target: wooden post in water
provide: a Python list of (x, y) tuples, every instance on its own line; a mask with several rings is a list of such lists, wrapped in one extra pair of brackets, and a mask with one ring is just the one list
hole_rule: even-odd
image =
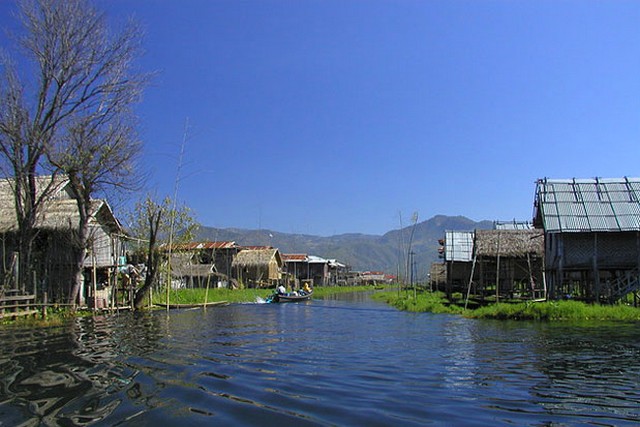
[(92, 278), (93, 306), (93, 310), (91, 311), (97, 311), (97, 266), (96, 268), (97, 261), (96, 259), (95, 250), (92, 250)]
[(42, 316), (43, 320), (47, 318), (47, 313), (48, 295), (46, 291), (43, 294)]
[(465, 304), (464, 308), (466, 311), (468, 304), (468, 302), (470, 297), (471, 287), (473, 282), (473, 278), (477, 259), (477, 255), (474, 255), (473, 259), (471, 272), (468, 284), (467, 292), (465, 300)]
[(600, 301), (601, 292), (598, 262), (598, 246), (597, 233), (593, 233), (593, 256), (592, 261), (593, 281), (595, 289), (595, 301), (599, 303)]
[(33, 294), (36, 299), (37, 297), (37, 273), (34, 269), (33, 274)]
[(208, 301), (208, 295), (210, 283), (211, 276), (211, 272), (207, 277), (207, 281), (205, 294), (204, 305), (204, 309), (206, 310), (207, 305)]

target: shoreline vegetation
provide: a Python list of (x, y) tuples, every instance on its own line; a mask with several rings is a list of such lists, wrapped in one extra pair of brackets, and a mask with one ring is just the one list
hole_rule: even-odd
[[(508, 302), (492, 303), (483, 306), (473, 305), (465, 310), (462, 295), (452, 301), (448, 300), (442, 291), (408, 290), (398, 291), (397, 285), (391, 285), (381, 290), (379, 287), (369, 286), (334, 287), (314, 287), (314, 298), (322, 298), (329, 295), (344, 293), (371, 291), (373, 300), (381, 301), (402, 311), (421, 313), (449, 314), (458, 315), (468, 318), (525, 321), (602, 321), (633, 322), (640, 321), (640, 308), (622, 304), (612, 305), (591, 304), (570, 300), (538, 302)], [(227, 303), (257, 303), (263, 301), (275, 291), (272, 289), (195, 289), (172, 290), (169, 294), (169, 304), (173, 305), (204, 304)], [(83, 316), (90, 316), (95, 314), (91, 309), (73, 310), (52, 307), (47, 310), (47, 317), (19, 317), (12, 320), (4, 319), (0, 325), (53, 326), (61, 325), (70, 319)], [(153, 293), (149, 309), (163, 309), (162, 305), (166, 304), (166, 293), (162, 291)]]
[[(217, 303), (256, 303), (264, 300), (273, 293), (275, 289), (213, 289), (196, 288), (188, 289), (173, 290), (169, 292), (169, 305), (201, 305), (205, 303), (213, 305)], [(96, 312), (89, 308), (80, 308), (73, 310), (67, 307), (58, 307), (53, 305), (46, 310), (46, 318), (40, 314), (33, 316), (20, 316), (13, 318), (8, 316), (0, 321), (0, 326), (23, 326), (46, 327), (59, 326), (72, 319), (79, 317), (89, 317), (93, 315), (109, 313), (109, 309), (103, 309)], [(321, 298), (328, 295), (361, 291), (373, 291), (375, 286), (354, 286), (350, 287), (314, 287), (314, 297)], [(164, 310), (166, 303), (166, 292), (162, 290), (153, 293), (151, 301), (152, 305), (145, 308), (149, 310)]]
[(376, 293), (372, 296), (376, 300), (382, 301), (403, 311), (441, 313), (461, 315), (466, 318), (485, 319), (537, 321), (618, 321), (625, 322), (640, 321), (640, 308), (622, 304), (610, 305), (591, 304), (572, 300), (567, 300), (536, 302), (504, 302), (496, 303), (464, 309), (464, 299), (462, 298), (450, 302), (442, 292), (419, 291), (414, 295), (413, 291), (386, 291)]

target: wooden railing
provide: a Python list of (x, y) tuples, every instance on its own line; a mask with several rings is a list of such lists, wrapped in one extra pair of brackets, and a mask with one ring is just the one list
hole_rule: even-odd
[(10, 289), (12, 290), (5, 290), (3, 295), (0, 296), (0, 318), (34, 315), (39, 312), (35, 306), (35, 295), (21, 295), (19, 290)]

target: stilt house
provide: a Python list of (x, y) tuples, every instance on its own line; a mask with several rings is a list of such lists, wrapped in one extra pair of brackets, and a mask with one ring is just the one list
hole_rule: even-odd
[(504, 298), (546, 299), (546, 294), (543, 273), (544, 245), (544, 236), (540, 230), (510, 228), (512, 229), (476, 230), (474, 240), (474, 254), (473, 258), (470, 285), (472, 294), (484, 297), (495, 296), (496, 300)]
[(326, 286), (329, 281), (329, 261), (325, 259), (318, 256), (310, 255), (308, 257), (309, 273), (309, 277), (312, 282), (311, 285), (314, 286)]
[(452, 292), (465, 292), (472, 269), (472, 265), (474, 250), (474, 231), (446, 231), (444, 242), (444, 251), (445, 276), (446, 283), (445, 292), (450, 296)]
[(534, 225), (542, 229), (545, 235), (545, 265), (550, 298), (578, 298), (593, 301), (614, 302), (632, 292), (637, 292), (640, 287), (639, 273), (640, 267), (640, 178), (588, 179), (550, 179), (545, 178), (537, 181), (534, 205)]
[(328, 286), (344, 286), (348, 283), (346, 277), (350, 267), (343, 263), (339, 262), (335, 259), (329, 259), (328, 262), (329, 271), (329, 275)]
[[(71, 248), (77, 243), (74, 237), (79, 225), (79, 215), (75, 197), (66, 176), (59, 176), (54, 179), (50, 176), (37, 177), (37, 185), (40, 190), (50, 186), (51, 194), (44, 202), (36, 222), (37, 235), (32, 256), (36, 261), (33, 266), (33, 281), (35, 288), (26, 291), (40, 293), (46, 290), (50, 301), (64, 301), (68, 295), (73, 262)], [(125, 241), (123, 229), (106, 200), (93, 200), (90, 222), (90, 246), (84, 263), (86, 282), (85, 288), (81, 290), (81, 304), (88, 295), (91, 282), (100, 287), (106, 287), (114, 282), (119, 257), (125, 253)], [(1, 179), (0, 184), (0, 236), (2, 240), (3, 284), (9, 287), (16, 274), (17, 259), (19, 256), (17, 234), (18, 228), (12, 179)]]
[(309, 263), (307, 254), (282, 254), (283, 264), (283, 271), (286, 277), (287, 286), (290, 286), (294, 288), (298, 288), (301, 281), (310, 279)]
[(172, 276), (176, 282), (174, 286), (183, 287), (234, 287), (232, 263), (234, 258), (241, 248), (231, 241), (208, 242), (192, 242), (172, 245), (171, 268)]
[(492, 230), (478, 229), (474, 231), (446, 231), (444, 240), (440, 241), (444, 264), (432, 264), (431, 279), (436, 286), (445, 283), (444, 289), (449, 297), (454, 292), (469, 293), (481, 297), (541, 299), (545, 298), (545, 289), (543, 273), (544, 245), (543, 233), (538, 230), (533, 230), (530, 223), (511, 221), (513, 222), (495, 222)]
[(248, 287), (267, 287), (275, 285), (281, 280), (281, 274), (283, 263), (282, 258), (278, 249), (270, 248), (266, 249), (243, 249), (238, 252), (232, 263), (232, 268), (236, 279)]

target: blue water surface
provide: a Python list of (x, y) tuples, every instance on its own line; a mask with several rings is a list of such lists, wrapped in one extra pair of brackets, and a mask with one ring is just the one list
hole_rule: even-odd
[(123, 313), (75, 320), (62, 327), (31, 329), (3, 328), (0, 332), (2, 347), (0, 354), (0, 425), (122, 425), (149, 426), (222, 425), (298, 426), (335, 425), (341, 426), (508, 425), (637, 425), (640, 415), (640, 329), (638, 324), (583, 324), (485, 321), (471, 320), (457, 316), (401, 312), (358, 294), (294, 304), (237, 304), (214, 308), (145, 313)]

